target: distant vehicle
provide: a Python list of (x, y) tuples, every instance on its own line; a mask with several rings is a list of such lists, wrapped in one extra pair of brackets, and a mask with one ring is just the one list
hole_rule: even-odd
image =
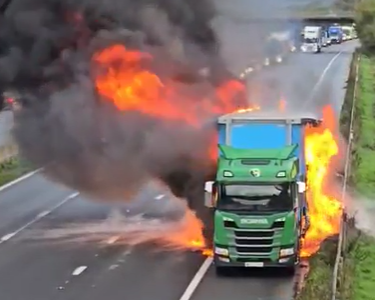
[(301, 51), (303, 52), (307, 52), (320, 53), (323, 46), (322, 43), (322, 27), (320, 26), (305, 26), (303, 32), (303, 36), (304, 36), (302, 45), (301, 46)]
[(343, 39), (344, 41), (348, 40), (351, 40), (355, 38), (355, 31), (354, 26), (342, 26), (343, 35)]
[(12, 110), (13, 112), (16, 111), (20, 110), (22, 107), (20, 101), (18, 101), (18, 98), (15, 93), (5, 92), (2, 95), (2, 110)]
[(328, 45), (329, 40), (328, 33), (326, 30), (322, 29), (321, 34), (322, 32), (322, 47), (326, 47), (330, 45), (329, 43)]
[(334, 26), (330, 26), (328, 30), (329, 32), (330, 39), (332, 44), (341, 44), (343, 40), (343, 32), (342, 27), (337, 25), (332, 25)]
[(325, 31), (326, 39), (327, 37), (326, 43), (327, 41), (327, 46), (330, 46), (332, 44), (331, 41), (331, 40), (328, 28), (327, 28), (323, 31)]

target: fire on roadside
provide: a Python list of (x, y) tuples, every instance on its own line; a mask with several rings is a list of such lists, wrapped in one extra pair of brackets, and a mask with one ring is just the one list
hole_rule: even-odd
[[(249, 110), (245, 96), (245, 86), (237, 80), (229, 80), (215, 88), (205, 86), (204, 92), (197, 93), (193, 88), (183, 86), (172, 77), (159, 76), (152, 71), (153, 56), (148, 53), (128, 49), (122, 45), (113, 45), (94, 54), (92, 58), (94, 66), (93, 71), (93, 77), (97, 92), (103, 100), (112, 102), (119, 111), (136, 111), (144, 115), (162, 120), (184, 122), (193, 126), (200, 120), (208, 119), (221, 114), (230, 113), (240, 109)], [(186, 213), (183, 223), (183, 228), (169, 234), (160, 240), (164, 245), (176, 249), (188, 249), (200, 251), (205, 255), (211, 255), (211, 250), (207, 248), (202, 229), (202, 222), (189, 209)]]
[[(99, 95), (110, 101), (121, 111), (137, 111), (147, 115), (165, 120), (178, 120), (193, 124), (197, 123), (197, 116), (204, 117), (234, 112), (247, 112), (261, 109), (257, 106), (249, 107), (231, 100), (239, 93), (244, 92), (244, 85), (234, 80), (228, 81), (217, 88), (212, 96), (216, 101), (208, 98), (192, 99), (190, 94), (181, 92), (177, 84), (170, 78), (161, 78), (143, 66), (145, 61), (149, 62), (153, 60), (151, 54), (130, 50), (121, 45), (113, 45), (93, 55), (93, 61), (103, 69), (95, 77), (95, 84)], [(333, 111), (329, 106), (323, 109), (324, 121), (320, 127), (307, 127), (306, 132), (306, 155), (308, 186), (307, 198), (309, 209), (311, 225), (303, 242), (302, 257), (309, 257), (317, 251), (322, 241), (338, 232), (342, 205), (327, 188), (326, 182), (330, 179), (331, 160), (338, 152), (338, 145), (335, 133), (335, 121)], [(212, 255), (211, 250), (207, 249), (201, 230), (195, 230), (200, 227), (200, 220), (194, 215), (189, 215), (187, 228), (191, 227), (193, 230), (186, 230), (185, 234), (173, 237), (172, 242), (178, 244), (182, 248), (197, 250), (201, 250), (204, 255)], [(215, 142), (208, 155), (212, 158), (217, 155)], [(278, 105), (281, 112), (285, 110), (286, 102), (283, 98)]]
[(318, 251), (321, 244), (325, 239), (338, 233), (339, 229), (342, 210), (342, 204), (335, 196), (333, 185), (334, 184), (332, 174), (334, 174), (332, 163), (332, 159), (338, 154), (338, 141), (336, 125), (337, 123), (335, 119), (334, 112), (330, 106), (323, 107), (323, 121), (321, 125), (317, 127), (306, 127), (305, 147), (307, 170), (307, 200), (309, 209), (310, 223), (310, 227), (303, 242), (301, 257), (309, 257)]

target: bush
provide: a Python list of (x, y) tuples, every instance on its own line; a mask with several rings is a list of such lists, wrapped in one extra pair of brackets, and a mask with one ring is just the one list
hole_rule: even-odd
[(362, 0), (358, 2), (355, 8), (355, 16), (356, 30), (359, 38), (365, 51), (369, 53), (375, 53), (375, 0)]

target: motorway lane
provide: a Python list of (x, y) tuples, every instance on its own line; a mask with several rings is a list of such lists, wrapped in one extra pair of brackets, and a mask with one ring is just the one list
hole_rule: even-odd
[(318, 112), (318, 108), (327, 102), (332, 102), (337, 113), (341, 109), (342, 101), (345, 92), (344, 88), (353, 51), (358, 45), (358, 41), (351, 41), (341, 45), (334, 45), (324, 49), (322, 53), (318, 54), (302, 53), (294, 53), (282, 64), (262, 69), (261, 74), (256, 74), (254, 78), (250, 77), (248, 84), (250, 102), (259, 103), (263, 109), (272, 108), (282, 99), (287, 102), (286, 111), (297, 111)]
[[(102, 300), (110, 295), (114, 300), (129, 297), (135, 300), (154, 298), (164, 300), (179, 300), (191, 279), (195, 278), (195, 283), (200, 283), (193, 297), (194, 300), (205, 300), (209, 297), (224, 298), (236, 296), (236, 299), (291, 299), (293, 292), (293, 280), (289, 278), (267, 276), (259, 278), (250, 277), (217, 279), (211, 268), (202, 270), (197, 274), (203, 276), (203, 280), (194, 276), (204, 259), (198, 254), (191, 253), (179, 254), (150, 254), (144, 249), (130, 251), (124, 246), (101, 247), (100, 245), (74, 244), (57, 244), (50, 241), (34, 242), (27, 239), (32, 234), (40, 235), (47, 229), (76, 221), (81, 222), (104, 219), (111, 211), (107, 205), (98, 205), (78, 198), (69, 200), (63, 205), (30, 226), (34, 231), (24, 230), (8, 241), (0, 245), (0, 278), (3, 300), (86, 299)], [(32, 222), (38, 214), (48, 211), (65, 199), (71, 192), (66, 189), (53, 185), (38, 176), (34, 176), (17, 185), (1, 192), (0, 207), (0, 228), (4, 234), (16, 231), (22, 223)], [(302, 99), (308, 99), (314, 87), (329, 63), (338, 52), (318, 55), (296, 54), (287, 65), (267, 70), (259, 76), (269, 78), (282, 82), (283, 86), (304, 86)], [(139, 197), (143, 199), (154, 199), (161, 191), (146, 189)], [(330, 86), (336, 74), (328, 69), (321, 83)], [(89, 268), (78, 276), (72, 276), (72, 272), (79, 266), (85, 266)], [(291, 100), (293, 89), (288, 88), (281, 91), (295, 104), (301, 99)], [(345, 63), (340, 54), (332, 65)], [(304, 67), (297, 67), (299, 61), (304, 63)], [(311, 61), (311, 66), (305, 67), (307, 61)], [(313, 74), (308, 81), (308, 74)]]
[[(291, 59), (288, 65), (279, 65), (274, 72), (271, 68), (256, 78), (262, 82), (272, 79), (282, 82), (279, 92), (285, 95), (285, 99), (288, 103), (287, 109), (291, 110), (298, 108), (307, 112), (317, 112), (323, 105), (328, 103), (341, 106), (345, 90), (343, 90), (348, 75), (351, 55), (358, 43), (354, 41), (339, 45), (328, 47), (327, 52), (315, 55), (298, 53)], [(218, 300), (225, 300), (229, 298), (239, 300), (293, 300), (295, 279), (281, 276), (277, 271), (260, 270), (260, 272), (241, 273), (232, 278), (218, 278), (215, 274), (213, 266), (201, 269), (192, 281), (199, 285), (195, 288), (185, 290), (187, 295), (193, 294), (186, 299), (197, 300), (204, 300), (211, 298)], [(305, 90), (305, 94), (296, 94), (293, 87), (300, 93)]]
[[(194, 275), (203, 259), (199, 254), (191, 253), (151, 253), (144, 247), (137, 249), (130, 249), (121, 245), (103, 247), (97, 243), (92, 243), (74, 240), (62, 243), (48, 239), (55, 228), (64, 228), (68, 224), (77, 223), (84, 227), (86, 222), (90, 222), (89, 229), (93, 230), (92, 222), (99, 223), (106, 219), (113, 209), (112, 205), (89, 202), (80, 197), (69, 201), (10, 240), (0, 246), (0, 276), (2, 299), (8, 300), (46, 300), (50, 299), (73, 300), (105, 300), (110, 294), (111, 300), (123, 299), (127, 295), (131, 295), (133, 299), (150, 299), (150, 291), (155, 291), (160, 299), (167, 300), (173, 300), (178, 299), (184, 289)], [(113, 233), (109, 223), (104, 235), (99, 238), (104, 244), (110, 242), (114, 234), (118, 233), (118, 227)], [(158, 194), (156, 190), (145, 189), (138, 197), (154, 199)], [(86, 270), (79, 276), (73, 276), (72, 272), (79, 266), (88, 266)], [(70, 235), (65, 235), (69, 230), (57, 231), (59, 240)], [(94, 236), (85, 230), (81, 237)], [(158, 291), (160, 287), (164, 288)]]
[(2, 238), (1, 237), (8, 236), (21, 228), (26, 224), (34, 221), (37, 216), (43, 212), (49, 211), (66, 199), (73, 192), (68, 189), (57, 184), (53, 184), (39, 175), (34, 175), (14, 185), (7, 188), (0, 188), (0, 243)]

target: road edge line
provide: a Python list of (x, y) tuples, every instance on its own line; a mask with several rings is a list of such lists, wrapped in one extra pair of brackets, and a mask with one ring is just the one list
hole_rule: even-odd
[(22, 176), (17, 178), (12, 181), (5, 184), (1, 186), (0, 187), (0, 192), (1, 192), (27, 179), (40, 172), (44, 168), (39, 168), (39, 169), (32, 171), (23, 175)]
[(80, 195), (79, 192), (75, 192), (66, 197), (56, 205), (51, 208), (51, 209), (44, 211), (40, 213), (30, 221), (25, 224), (14, 231), (10, 233), (6, 234), (2, 237), (0, 239), (0, 245), (5, 243), (32, 225), (49, 215), (57, 209), (59, 208), (71, 200), (74, 199)]
[(201, 282), (205, 275), (209, 269), (213, 261), (213, 257), (207, 257), (198, 270), (190, 282), (186, 289), (182, 295), (179, 299), (180, 300), (187, 300), (191, 299), (192, 296)]

